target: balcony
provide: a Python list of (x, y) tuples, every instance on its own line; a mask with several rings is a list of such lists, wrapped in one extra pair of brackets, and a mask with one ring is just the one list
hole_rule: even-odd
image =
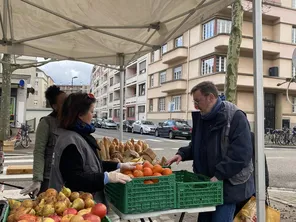
[(182, 79), (177, 80), (169, 81), (162, 83), (161, 90), (162, 92), (169, 93), (173, 93), (177, 92), (184, 91), (187, 89), (187, 85), (186, 80)]
[(132, 85), (136, 84), (137, 80), (137, 76), (136, 75), (126, 80), (126, 85), (129, 86), (127, 85)]
[(145, 103), (146, 105), (146, 96), (138, 96), (137, 101), (138, 105), (139, 104)]
[(135, 94), (134, 96), (132, 96), (128, 98), (126, 98), (126, 103), (124, 104), (128, 105), (135, 104), (137, 102), (137, 98)]
[(120, 82), (116, 83), (113, 85), (114, 92), (115, 91), (120, 89)]
[(120, 104), (120, 99), (115, 99), (113, 102), (113, 106), (119, 106)]
[(188, 55), (188, 51), (187, 47), (178, 47), (168, 52), (163, 55), (162, 62), (165, 64), (169, 64), (174, 63), (183, 59), (186, 59)]

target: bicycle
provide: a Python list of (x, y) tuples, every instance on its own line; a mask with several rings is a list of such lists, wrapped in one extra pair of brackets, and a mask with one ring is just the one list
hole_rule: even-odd
[(20, 145), (24, 148), (28, 148), (30, 146), (31, 140), (29, 136), (29, 132), (30, 126), (26, 124), (21, 124), (21, 127), (19, 128), (17, 133), (16, 136), (12, 137), (11, 140), (15, 139), (16, 140), (14, 146), (14, 147), (18, 147)]

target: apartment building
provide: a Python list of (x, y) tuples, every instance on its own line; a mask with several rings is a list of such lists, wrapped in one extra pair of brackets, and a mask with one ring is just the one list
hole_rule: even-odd
[[(231, 8), (226, 8), (207, 21), (193, 28), (182, 35), (168, 42), (159, 50), (152, 52), (149, 57), (148, 77), (147, 107), (149, 107), (146, 118), (155, 122), (166, 120), (170, 117), (186, 119), (191, 123), (191, 113), (194, 109), (192, 98), (189, 93), (193, 86), (203, 81), (213, 81), (217, 86), (220, 92), (223, 92), (224, 88), (226, 65), (226, 59), (229, 37), (231, 29)], [(277, 86), (278, 83), (284, 82), (286, 78), (290, 78), (296, 74), (296, 70), (292, 66), (292, 55), (296, 42), (296, 0), (277, 1), (264, 6), (263, 23), (263, 64), (265, 111), (265, 128), (280, 128), (284, 125), (291, 127), (296, 125), (296, 107), (291, 105), (286, 98), (286, 92), (287, 84)], [(253, 35), (252, 14), (249, 9), (244, 14), (243, 30), (243, 38), (241, 46), (241, 53), (238, 71), (237, 105), (246, 112), (252, 128), (254, 124), (253, 51)], [(290, 100), (296, 103), (296, 83), (290, 86), (289, 94)], [(250, 7), (250, 2), (244, 0), (244, 7)]]
[(90, 91), (90, 86), (88, 85), (56, 85), (60, 87), (60, 90), (64, 91), (65, 93), (69, 95), (69, 94), (79, 92), (85, 93), (89, 93)]
[[(111, 68), (107, 68), (98, 66), (94, 66), (91, 76), (91, 90), (97, 99), (96, 110), (97, 117), (113, 119), (114, 121), (119, 122), (120, 114), (120, 72), (117, 70)], [(124, 95), (123, 118), (132, 120), (139, 119), (146, 119), (146, 95), (147, 65), (147, 56), (144, 56), (129, 64), (126, 68), (124, 79)]]
[(36, 68), (36, 74), (34, 77), (34, 82), (31, 83), (33, 83), (32, 86), (34, 89), (34, 94), (29, 96), (27, 102), (27, 107), (32, 109), (47, 108), (49, 107), (46, 100), (45, 96), (45, 92), (47, 89), (49, 87), (54, 84), (54, 82), (52, 78), (45, 73), (45, 72), (38, 68)]

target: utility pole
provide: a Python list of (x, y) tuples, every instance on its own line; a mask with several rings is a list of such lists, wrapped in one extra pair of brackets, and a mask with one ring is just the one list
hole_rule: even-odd
[(72, 78), (72, 86), (71, 91), (73, 94), (73, 80), (79, 77), (75, 76), (73, 77)]

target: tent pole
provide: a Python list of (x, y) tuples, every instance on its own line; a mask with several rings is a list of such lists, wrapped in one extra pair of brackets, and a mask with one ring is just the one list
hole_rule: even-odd
[(254, 38), (253, 40), (254, 60), (253, 64), (254, 68), (254, 80), (255, 112), (255, 141), (256, 173), (256, 195), (257, 203), (256, 201), (257, 211), (257, 222), (265, 222), (265, 169), (264, 146), (264, 105), (263, 72), (263, 64), (262, 41), (262, 0), (253, 0), (253, 34)]
[(8, 17), (8, 0), (3, 0), (3, 40), (7, 40), (7, 33)]
[(120, 142), (123, 142), (123, 115), (124, 91), (124, 76), (125, 72), (124, 67), (124, 55), (122, 54), (118, 54), (119, 58), (120, 70), (120, 129), (119, 127), (120, 135)]

